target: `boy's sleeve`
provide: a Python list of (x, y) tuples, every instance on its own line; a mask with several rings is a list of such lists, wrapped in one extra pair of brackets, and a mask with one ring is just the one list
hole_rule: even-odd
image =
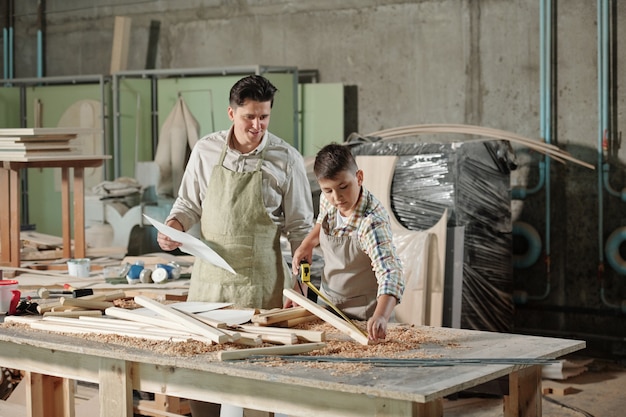
[(389, 222), (383, 220), (377, 217), (365, 217), (359, 231), (359, 240), (364, 251), (371, 259), (373, 269), (375, 273), (378, 284), (378, 291), (377, 296), (384, 295), (391, 295), (395, 297), (398, 303), (400, 303), (404, 290), (404, 284), (402, 264), (398, 256), (392, 240), (392, 235)]
[(325, 196), (323, 192), (320, 194), (319, 213), (316, 222), (321, 224), (322, 223), (324, 218), (328, 212), (331, 206), (329, 202)]

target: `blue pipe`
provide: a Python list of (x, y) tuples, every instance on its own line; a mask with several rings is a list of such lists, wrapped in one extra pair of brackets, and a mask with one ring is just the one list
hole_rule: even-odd
[(13, 28), (9, 27), (8, 33), (9, 43), (8, 47), (9, 55), (8, 77), (10, 79), (14, 78), (13, 77), (13, 60), (14, 56), (13, 45)]
[[(543, 136), (546, 143), (551, 144), (551, 76), (551, 60), (552, 28), (551, 24), (552, 6), (552, 0), (546, 1), (546, 10), (544, 18), (547, 27), (545, 31), (545, 42), (547, 47), (544, 51), (544, 73), (545, 77), (544, 86), (545, 101), (544, 105), (545, 121)], [(546, 215), (546, 224), (545, 249), (546, 257), (549, 258), (551, 253), (551, 184), (550, 177), (551, 159), (547, 154), (545, 157), (545, 179), (546, 207), (545, 211)]]
[(597, 179), (598, 191), (598, 252), (600, 269), (602, 269), (604, 259), (603, 244), (604, 240), (603, 235), (603, 177), (603, 152), (604, 146), (603, 142), (605, 126), (604, 121), (605, 106), (603, 90), (605, 85), (604, 80), (605, 76), (604, 43), (604, 0), (598, 0), (597, 16), (598, 26), (597, 65), (598, 89), (598, 132), (597, 155), (597, 163), (598, 177)]
[(620, 198), (624, 202), (626, 202), (626, 190), (619, 191), (614, 189), (610, 184), (609, 178), (610, 174), (610, 163), (603, 163), (602, 169), (603, 179), (604, 188), (608, 191), (609, 195)]
[(41, 30), (37, 30), (37, 77), (43, 77), (43, 34)]
[(8, 52), (8, 28), (5, 27), (3, 30), (3, 52), (4, 50), (3, 59), (3, 76), (8, 79), (8, 65), (9, 67), (8, 60), (9, 59)]
[[(548, 145), (551, 143), (551, 98), (552, 94), (551, 87), (551, 73), (552, 29), (551, 25), (552, 7), (552, 0), (540, 0), (540, 135)], [(545, 185), (545, 242), (546, 274), (546, 287), (543, 294), (536, 296), (527, 296), (526, 299), (539, 300), (543, 300), (549, 295), (551, 286), (551, 266), (550, 262), (551, 248), (551, 186), (550, 181), (551, 159), (548, 155), (544, 155), (544, 163), (539, 166), (543, 173), (543, 182)]]
[(539, 161), (539, 177), (537, 185), (531, 189), (527, 189), (523, 187), (516, 187), (512, 189), (512, 193), (511, 195), (512, 199), (519, 200), (525, 200), (527, 196), (537, 193), (544, 185), (545, 181), (545, 165), (544, 161)]

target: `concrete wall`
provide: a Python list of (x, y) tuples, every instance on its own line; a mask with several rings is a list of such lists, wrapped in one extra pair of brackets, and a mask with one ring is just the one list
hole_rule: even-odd
[[(321, 82), (339, 82), (356, 88), (358, 100), (350, 104), (358, 107), (358, 131), (363, 134), (382, 129), (421, 123), (465, 123), (497, 128), (534, 138), (539, 137), (539, 0), (307, 0), (208, 1), (48, 0), (46, 66), (47, 76), (108, 73), (115, 14), (132, 17), (132, 42), (129, 69), (145, 68), (150, 21), (157, 20), (161, 23), (157, 68), (221, 67), (258, 64), (294, 66), (318, 70)], [(597, 171), (553, 162), (552, 177), (550, 272), (542, 260), (529, 270), (516, 271), (516, 288), (541, 296), (550, 281), (547, 297), (536, 303), (545, 309), (521, 308), (517, 318), (519, 327), (598, 335), (610, 344), (626, 333), (623, 316), (600, 299), (600, 282), (604, 282), (608, 304), (618, 305), (626, 296), (625, 279), (606, 266), (602, 281), (597, 278), (605, 239), (612, 230), (626, 223), (624, 203), (603, 193), (606, 204), (603, 224), (599, 227)], [(553, 0), (557, 15), (557, 36), (555, 102), (557, 107), (554, 142), (583, 160), (596, 165), (598, 136), (597, 49), (596, 2), (585, 0)], [(36, 65), (36, 2), (17, 1), (16, 29), (16, 77), (34, 77)], [(545, 194), (543, 190), (526, 200), (520, 219), (532, 223), (545, 241)], [(613, 160), (612, 181), (616, 189), (624, 188), (626, 181), (622, 166), (626, 150), (617, 148)], [(616, 21), (619, 39), (625, 39), (626, 8), (618, 1)], [(535, 184), (538, 154), (529, 154), (530, 184)], [(626, 94), (618, 88), (615, 92), (620, 117), (625, 107)], [(619, 44), (617, 67), (624, 65), (624, 50)], [(618, 83), (625, 85), (626, 72), (620, 69)], [(624, 130), (624, 120), (618, 119), (617, 131)], [(569, 306), (589, 309), (578, 313)]]

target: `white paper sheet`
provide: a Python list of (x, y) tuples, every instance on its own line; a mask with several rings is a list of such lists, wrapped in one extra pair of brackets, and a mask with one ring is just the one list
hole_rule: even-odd
[(178, 230), (159, 222), (144, 214), (142, 215), (160, 232), (166, 235), (175, 241), (179, 242), (183, 245), (179, 247), (182, 251), (200, 258), (214, 265), (222, 268), (234, 274), (236, 273), (232, 267), (220, 256), (202, 241), (187, 233)]

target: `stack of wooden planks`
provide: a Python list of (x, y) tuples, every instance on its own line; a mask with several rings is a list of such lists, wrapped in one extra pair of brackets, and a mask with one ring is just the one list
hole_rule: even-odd
[[(35, 329), (62, 333), (116, 335), (160, 341), (179, 342), (198, 341), (209, 344), (230, 344), (244, 346), (248, 349), (232, 349), (218, 352), (219, 360), (238, 359), (252, 355), (305, 353), (325, 346), (325, 332), (288, 328), (270, 327), (269, 323), (284, 322), (292, 317), (303, 318), (311, 315), (303, 308), (280, 309), (276, 311), (257, 314), (261, 319), (248, 320), (242, 324), (229, 324), (197, 314), (187, 312), (182, 308), (175, 308), (176, 304), (164, 304), (145, 296), (134, 296), (134, 302), (145, 308), (133, 310), (114, 306), (105, 300), (99, 301), (90, 296), (73, 299), (62, 299), (61, 306), (72, 304), (91, 305), (91, 310), (76, 311), (73, 318), (68, 314), (43, 311), (43, 318), (8, 316), (5, 321), (24, 323)], [(254, 316), (255, 310), (250, 310), (249, 318)], [(265, 344), (275, 345), (268, 347), (261, 347)], [(97, 310), (97, 314), (90, 313)]]
[(218, 360), (241, 359), (255, 355), (284, 355), (310, 352), (325, 346), (325, 335), (323, 331), (304, 330), (292, 327), (301, 323), (321, 319), (362, 345), (370, 344), (367, 335), (358, 328), (292, 290), (285, 289), (283, 294), (298, 305), (297, 307), (260, 312), (253, 310), (240, 311), (236, 319), (232, 319), (232, 312), (237, 310), (225, 309), (231, 305), (224, 303), (213, 308), (231, 313), (231, 318), (222, 320), (223, 315), (195, 313), (188, 309), (190, 303), (165, 304), (143, 295), (135, 295), (134, 304), (144, 308), (127, 309), (115, 306), (112, 301), (126, 297), (123, 291), (91, 295), (78, 298), (61, 298), (48, 304), (42, 304), (38, 309), (43, 318), (23, 317), (6, 317), (5, 322), (25, 322), (35, 329), (65, 333), (115, 335), (170, 342), (198, 341), (209, 344), (230, 344), (242, 346), (246, 349), (226, 349), (218, 351)]
[(14, 129), (0, 129), (0, 153), (2, 160), (32, 158), (55, 156), (61, 156), (77, 154), (76, 148), (70, 145), (70, 141), (76, 138), (78, 134), (61, 131), (57, 129), (30, 128), (18, 128)]

